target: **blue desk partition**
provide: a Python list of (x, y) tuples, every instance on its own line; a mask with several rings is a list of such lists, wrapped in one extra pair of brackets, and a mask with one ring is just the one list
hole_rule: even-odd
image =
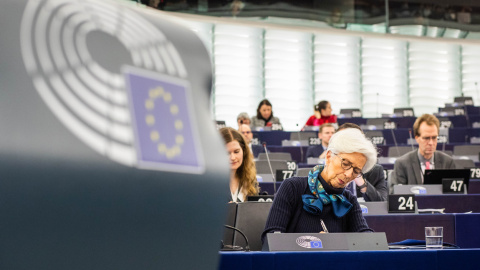
[(461, 270), (468, 269), (479, 269), (479, 264), (477, 260), (480, 251), (477, 249), (468, 250), (464, 249), (459, 249), (455, 250), (437, 250), (437, 258), (438, 266), (434, 269), (442, 270), (463, 269)]
[(424, 227), (431, 226), (444, 226), (444, 241), (450, 243), (455, 244), (455, 216), (451, 214), (390, 214), (388, 215), (378, 215), (364, 216), (370, 228), (377, 232), (385, 232), (387, 236), (387, 240), (389, 243), (398, 242), (407, 239), (412, 239), (425, 240), (425, 234)]
[(360, 126), (361, 125), (365, 125), (367, 121), (367, 119), (365, 118), (338, 118), (337, 121), (339, 126), (345, 123), (352, 123), (356, 124)]
[(254, 138), (258, 138), (260, 144), (261, 144), (266, 141), (267, 147), (272, 145), (281, 146), (283, 140), (289, 140), (290, 138), (290, 132), (278, 131), (253, 131)]
[(469, 116), (476, 115), (480, 114), (480, 107), (477, 106), (467, 105), (463, 107), (466, 109), (466, 114)]
[(480, 194), (444, 194), (442, 195), (424, 195), (416, 196), (417, 203), (419, 209), (428, 209), (432, 208), (437, 209), (445, 208), (445, 213), (463, 213), (471, 211), (475, 213), (480, 213)]
[(449, 142), (452, 143), (465, 143), (469, 142), (470, 135), (469, 132), (470, 129), (465, 127), (461, 127), (459, 128), (453, 128), (449, 129)]
[(480, 179), (470, 179), (469, 183), (468, 192), (470, 194), (480, 194)]
[[(395, 139), (397, 143), (399, 145), (407, 145), (408, 140), (410, 137), (409, 130), (411, 130), (411, 128), (397, 128), (399, 129), (391, 130), (392, 129), (382, 131), (385, 140), (388, 145), (395, 145)], [(411, 137), (414, 137), (413, 132), (412, 133)]]
[(480, 137), (480, 128), (469, 128), (468, 130), (467, 128), (468, 136), (469, 140), (471, 139), (469, 138), (476, 137)]
[(479, 230), (480, 218), (480, 214), (455, 214), (455, 233), (457, 241), (457, 245), (462, 248), (476, 248), (480, 247), (480, 235)]
[(397, 128), (403, 128), (412, 129), (413, 127), (413, 125), (416, 119), (416, 117), (400, 117), (398, 118), (391, 118), (390, 120), (396, 123)]
[(382, 270), (386, 269), (393, 270), (449, 270), (456, 269), (471, 270), (478, 269), (478, 264), (477, 259), (480, 254), (480, 249), (464, 250), (466, 249), (451, 249), (447, 250), (399, 250), (377, 251), (344, 251), (334, 252), (330, 251), (320, 252), (220, 252), (220, 270), (276, 270), (299, 269), (344, 269), (367, 270)]

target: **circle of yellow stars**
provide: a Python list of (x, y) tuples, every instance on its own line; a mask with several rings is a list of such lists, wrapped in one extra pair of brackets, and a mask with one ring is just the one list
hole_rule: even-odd
[(150, 90), (148, 99), (145, 100), (145, 108), (147, 109), (147, 113), (145, 118), (146, 124), (152, 128), (150, 132), (150, 140), (154, 143), (156, 143), (157, 150), (159, 154), (164, 155), (170, 160), (181, 154), (181, 147), (184, 143), (184, 138), (181, 132), (184, 126), (182, 120), (176, 119), (174, 123), (174, 127), (178, 134), (175, 137), (175, 144), (169, 148), (164, 142), (160, 142), (160, 138), (161, 134), (157, 130), (153, 128), (156, 121), (153, 111), (155, 107), (155, 102), (157, 99), (162, 100), (166, 106), (169, 106), (169, 111), (173, 117), (178, 116), (179, 110), (178, 106), (172, 102), (172, 96), (170, 92), (166, 91), (161, 87), (157, 87)]

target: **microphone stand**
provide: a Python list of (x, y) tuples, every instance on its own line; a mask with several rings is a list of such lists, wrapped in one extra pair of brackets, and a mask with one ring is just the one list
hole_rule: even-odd
[[(245, 240), (246, 244), (245, 249), (245, 251), (250, 251), (249, 242), (245, 234), (240, 230), (232, 226), (228, 225), (224, 225), (225, 227), (226, 228), (234, 230), (238, 232), (242, 235)], [(232, 246), (232, 248), (235, 248), (235, 246)], [(225, 244), (224, 246), (226, 246)]]
[[(300, 162), (303, 162), (304, 158), (303, 149), (303, 147), (301, 143), (301, 138), (300, 133), (302, 131), (299, 131), (298, 133), (297, 131), (297, 136), (299, 141), (300, 151), (301, 157)], [(296, 126), (297, 124), (297, 128), (299, 126), (297, 122)]]
[(272, 175), (274, 188), (274, 196), (276, 193), (276, 182), (275, 175), (274, 175), (270, 160), (269, 159), (268, 150), (267, 152), (266, 142), (263, 143), (263, 144), (265, 151), (265, 152), (267, 159), (268, 164)]

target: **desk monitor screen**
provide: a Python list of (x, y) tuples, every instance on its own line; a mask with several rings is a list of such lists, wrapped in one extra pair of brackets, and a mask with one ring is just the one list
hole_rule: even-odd
[(464, 182), (468, 189), (468, 185), (470, 177), (470, 170), (468, 169), (436, 169), (434, 170), (425, 170), (424, 179), (424, 184), (426, 185), (431, 184), (442, 185), (442, 180), (445, 179), (450, 179), (454, 178), (456, 179), (460, 178), (464, 179)]

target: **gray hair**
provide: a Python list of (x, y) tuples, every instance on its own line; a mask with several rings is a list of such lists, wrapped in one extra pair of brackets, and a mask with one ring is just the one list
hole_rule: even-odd
[(370, 171), (377, 162), (377, 152), (376, 148), (371, 141), (366, 138), (364, 134), (360, 130), (353, 128), (347, 128), (336, 133), (331, 137), (327, 151), (330, 151), (336, 154), (343, 153), (353, 153), (355, 152), (363, 154), (366, 158), (366, 162), (362, 170), (363, 173)]
[(237, 117), (237, 121), (241, 119), (250, 119), (249, 115), (245, 112), (241, 112)]

